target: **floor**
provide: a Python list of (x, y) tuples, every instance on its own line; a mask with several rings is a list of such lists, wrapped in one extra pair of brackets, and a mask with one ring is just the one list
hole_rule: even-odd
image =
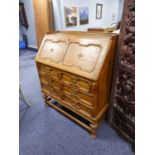
[(92, 140), (87, 132), (82, 128), (70, 120), (53, 109), (49, 107), (44, 107), (44, 103), (42, 97), (39, 80), (34, 60), (35, 55), (36, 57), (36, 52), (28, 50), (20, 50), (20, 81), (25, 95), (29, 100), (32, 104), (32, 107), (28, 108), (26, 104), (20, 99), (20, 121), (19, 119), (20, 125), (20, 155), (131, 155), (135, 154), (131, 150), (131, 146), (118, 136), (116, 132), (105, 122), (101, 126), (97, 131), (97, 136), (96, 140)]

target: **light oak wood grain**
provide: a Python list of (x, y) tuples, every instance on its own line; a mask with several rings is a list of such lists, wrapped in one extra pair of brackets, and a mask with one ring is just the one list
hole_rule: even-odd
[[(108, 108), (112, 74), (114, 56), (115, 54), (115, 47), (117, 40), (117, 36), (109, 34), (88, 33), (62, 32), (63, 33), (46, 34), (43, 40), (36, 58), (37, 67), (39, 75), (42, 91), (45, 95), (55, 100), (65, 107), (69, 109), (85, 119), (90, 122), (89, 128), (84, 125), (81, 126), (87, 128), (91, 133), (91, 135), (94, 139), (96, 136), (96, 130), (99, 125), (101, 121), (104, 117)], [(61, 112), (64, 111), (63, 110), (52, 105), (52, 103), (47, 102), (47, 98), (45, 98), (46, 103), (50, 105)], [(71, 117), (65, 112), (63, 113), (81, 125), (78, 121)], [(49, 54), (50, 50), (48, 49), (52, 49), (52, 54)]]

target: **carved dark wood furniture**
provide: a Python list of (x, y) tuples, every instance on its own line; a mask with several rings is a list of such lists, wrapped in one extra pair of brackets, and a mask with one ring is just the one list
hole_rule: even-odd
[[(71, 33), (63, 32), (65, 33), (46, 34), (43, 40), (37, 55), (36, 60), (42, 91), (44, 95), (45, 101), (46, 104), (51, 106), (65, 115), (88, 130), (94, 139), (96, 135), (96, 130), (105, 116), (109, 104), (110, 92), (111, 80), (115, 47), (117, 39), (117, 35), (110, 35), (90, 33)], [(53, 103), (51, 99), (58, 101)]]
[(131, 142), (134, 143), (135, 137), (135, 4), (134, 0), (126, 0), (124, 4), (124, 9), (119, 38), (118, 40), (118, 44), (115, 64), (114, 71), (113, 83), (110, 103), (109, 114), (109, 121), (112, 126), (116, 128), (118, 132)]

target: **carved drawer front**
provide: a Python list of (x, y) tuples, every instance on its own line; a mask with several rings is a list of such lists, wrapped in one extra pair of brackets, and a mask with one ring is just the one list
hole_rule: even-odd
[(83, 113), (89, 115), (91, 115), (92, 111), (92, 109), (87, 107), (80, 103), (78, 103), (77, 105), (76, 103), (76, 108)]
[(50, 74), (51, 78), (55, 80), (59, 80), (60, 78), (60, 72), (58, 70), (52, 69), (51, 68)]
[(79, 112), (85, 115), (90, 116), (92, 112), (92, 109), (87, 107), (80, 103), (76, 103), (71, 105), (72, 107), (73, 108)]
[(72, 108), (77, 111), (80, 112), (85, 115), (90, 116), (92, 111), (92, 108), (89, 108), (78, 102), (78, 100), (74, 101), (73, 98), (66, 95), (65, 94), (64, 101), (65, 103)]
[(61, 94), (59, 90), (55, 89), (52, 88), (51, 91), (51, 96), (52, 96), (57, 99), (60, 100), (61, 100), (62, 95)]
[(72, 98), (66, 95), (64, 95), (64, 102), (69, 106), (73, 106), (75, 104), (77, 103), (73, 103), (75, 102), (71, 99)]
[(77, 95), (78, 90), (72, 88), (68, 86), (65, 86), (64, 84), (63, 88), (63, 92), (65, 95), (66, 96), (72, 99), (72, 101), (76, 103), (77, 101), (78, 103), (79, 99)]
[(78, 88), (81, 90), (85, 91), (86, 92), (90, 92), (91, 91), (91, 87), (90, 83), (86, 81), (78, 80), (77, 83)]
[(49, 75), (44, 72), (45, 73), (42, 72), (41, 74), (41, 71), (39, 75), (41, 82), (48, 83), (50, 82), (50, 79)]
[(77, 95), (80, 101), (85, 104), (87, 105), (91, 105), (89, 106), (93, 105), (93, 101), (92, 103), (93, 99), (92, 97), (82, 93), (78, 92)]
[(87, 93), (91, 92), (91, 83), (85, 80), (68, 74), (64, 74), (63, 72), (62, 76), (62, 80), (64, 84), (69, 85), (73, 87), (78, 89)]
[(61, 86), (60, 82), (56, 81), (54, 81), (52, 80), (50, 84), (51, 88), (51, 89), (56, 90), (60, 90)]
[(38, 64), (37, 66), (39, 70), (40, 73), (49, 73), (51, 69), (50, 67), (46, 65)]
[(63, 83), (70, 85), (72, 81), (72, 77), (68, 74), (62, 74), (62, 79)]
[(50, 94), (50, 88), (48, 84), (43, 82), (41, 82), (42, 91), (48, 94)]
[(72, 95), (72, 91), (71, 87), (67, 86), (63, 86), (63, 90), (64, 94), (72, 96), (70, 95)]
[(89, 106), (93, 105), (92, 101), (92, 97), (82, 93), (77, 89), (67, 86), (63, 86), (63, 90), (64, 94), (69, 95), (71, 97), (74, 102), (78, 102), (76, 101), (80, 102), (80, 103), (85, 105), (85, 104)]
[(63, 56), (65, 51), (64, 51), (66, 47), (66, 42), (64, 41), (59, 40), (57, 41), (52, 40), (49, 39), (45, 40), (45, 41), (40, 54), (39, 53), (39, 57), (41, 57), (43, 59), (47, 59), (49, 60), (57, 63), (60, 62)]
[(39, 74), (40, 80), (43, 82), (49, 83), (50, 82), (50, 78), (49, 74), (51, 69), (49, 69), (51, 68), (45, 65), (37, 64), (37, 66)]

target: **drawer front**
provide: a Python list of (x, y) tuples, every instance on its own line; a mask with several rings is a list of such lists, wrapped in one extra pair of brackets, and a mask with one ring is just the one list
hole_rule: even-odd
[(83, 103), (85, 105), (92, 106), (93, 104), (93, 100), (92, 96), (89, 96), (80, 92), (78, 89), (67, 86), (64, 85), (62, 88), (63, 93), (66, 95), (70, 96), (72, 99), (73, 100), (76, 102), (78, 101), (79, 102), (82, 104)]
[(83, 78), (77, 77), (70, 74), (62, 73), (62, 79), (61, 79), (64, 84), (69, 85), (82, 91), (87, 93), (91, 93), (92, 92), (91, 87), (91, 82)]
[(60, 80), (60, 72), (57, 70), (46, 65), (38, 64), (37, 66), (39, 74), (40, 79), (44, 79), (44, 80), (48, 78), (48, 79), (59, 80)]
[[(51, 67), (51, 68), (45, 65), (40, 65), (38, 71), (39, 69), (39, 75), (42, 85), (42, 91), (43, 89), (45, 93), (46, 92), (57, 99), (61, 100), (71, 107), (81, 112), (85, 113), (90, 114), (93, 108), (93, 99), (94, 93), (92, 85), (93, 84), (92, 81), (73, 75), (69, 73), (64, 72)], [(45, 70), (44, 68), (45, 66)]]
[(79, 89), (84, 91), (87, 92), (91, 92), (91, 84), (86, 81), (80, 80), (78, 80), (77, 83), (77, 85)]
[(37, 66), (39, 73), (43, 73), (41, 72), (45, 73), (49, 72), (51, 69), (52, 68), (46, 65), (38, 64), (37, 65)]
[(43, 82), (41, 82), (41, 88), (44, 93), (50, 94), (51, 90), (48, 84)]
[(58, 81), (51, 80), (50, 84), (49, 84), (52, 90), (59, 90), (60, 92), (61, 85), (62, 84)]
[(50, 70), (50, 67), (44, 65), (38, 64), (37, 63), (38, 74), (39, 72), (39, 77), (41, 82), (49, 84), (48, 83), (50, 82), (50, 78), (48, 74)]
[(51, 79), (56, 80), (60, 80), (61, 76), (60, 78), (61, 74), (58, 70), (52, 68), (49, 73), (49, 74), (51, 78)]
[(62, 89), (63, 93), (66, 95), (72, 96), (72, 94), (73, 92), (71, 87), (67, 86), (64, 85)]
[(79, 104), (76, 105), (76, 107), (80, 112), (85, 114), (85, 113), (89, 115), (91, 115), (93, 111), (93, 109), (91, 108), (89, 108), (85, 106), (84, 105), (79, 103)]
[(93, 100), (92, 96), (89, 96), (80, 92), (77, 93), (78, 98), (81, 102), (82, 103), (86, 104), (87, 105), (91, 105), (89, 106), (93, 105)]
[(57, 69), (50, 67), (46, 65), (41, 65), (41, 64), (36, 66), (38, 66), (39, 75), (41, 80), (46, 81), (48, 82), (50, 78), (52, 80), (60, 81), (65, 85), (69, 85), (70, 87), (75, 88), (79, 90), (84, 93), (88, 93), (88, 94), (92, 93), (92, 81), (90, 81), (84, 78), (73, 75), (72, 74), (57, 70)]
[(51, 93), (50, 91), (51, 96), (55, 97), (56, 99), (61, 100), (62, 98), (61, 92), (59, 90), (51, 89)]
[(85, 115), (90, 117), (93, 110), (92, 108), (89, 108), (78, 102), (78, 100), (74, 101), (73, 98), (66, 95), (64, 95), (64, 100), (63, 100), (66, 104), (67, 105), (71, 108), (78, 112), (79, 112)]
[(40, 73), (42, 74), (39, 74), (40, 81), (48, 84), (48, 82), (49, 84), (51, 80), (48, 74), (44, 73)]

